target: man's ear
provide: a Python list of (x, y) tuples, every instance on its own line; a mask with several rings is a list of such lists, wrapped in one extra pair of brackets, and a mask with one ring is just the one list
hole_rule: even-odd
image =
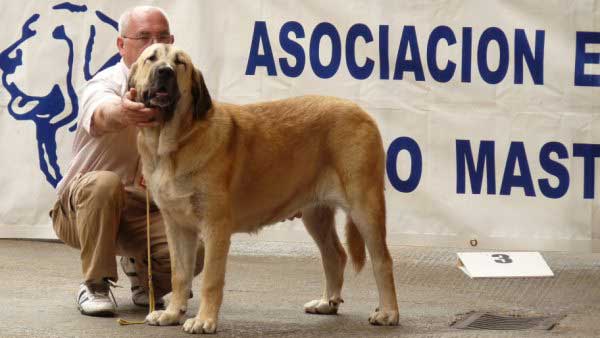
[(123, 56), (124, 52), (124, 38), (120, 36), (118, 36), (117, 39), (117, 47), (120, 55)]
[(196, 68), (194, 68), (192, 74), (192, 85), (193, 111), (193, 116), (194, 120), (198, 120), (203, 118), (208, 111), (212, 108), (212, 101), (202, 75), (200, 71)]
[(136, 88), (135, 77), (135, 75), (137, 71), (137, 63), (134, 63), (131, 68), (129, 73), (128, 80), (128, 86), (127, 91), (132, 88)]

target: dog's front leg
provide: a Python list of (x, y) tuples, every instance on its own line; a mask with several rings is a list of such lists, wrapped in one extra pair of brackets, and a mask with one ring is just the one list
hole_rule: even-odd
[(209, 221), (202, 228), (202, 235), (205, 246), (205, 259), (201, 291), (201, 297), (202, 299), (199, 312), (195, 317), (187, 320), (183, 326), (184, 331), (191, 333), (216, 333), (219, 310), (222, 303), (227, 256), (229, 251), (231, 234), (230, 230), (230, 219), (225, 220), (213, 222)]
[(146, 318), (146, 322), (151, 325), (176, 325), (180, 324), (187, 310), (187, 305), (196, 264), (196, 260), (200, 239), (197, 232), (186, 227), (175, 224), (173, 219), (169, 217), (168, 212), (163, 211), (163, 215), (170, 254), (171, 266), (172, 297), (165, 311), (155, 311), (149, 314)]

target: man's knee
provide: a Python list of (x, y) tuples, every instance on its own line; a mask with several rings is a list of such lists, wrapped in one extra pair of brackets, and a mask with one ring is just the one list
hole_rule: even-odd
[(97, 171), (88, 173), (81, 178), (81, 183), (82, 185), (76, 197), (77, 199), (77, 204), (87, 203), (86, 204), (92, 203), (94, 204), (101, 203), (116, 203), (116, 207), (123, 207), (125, 196), (124, 187), (119, 176), (113, 172), (107, 171)]

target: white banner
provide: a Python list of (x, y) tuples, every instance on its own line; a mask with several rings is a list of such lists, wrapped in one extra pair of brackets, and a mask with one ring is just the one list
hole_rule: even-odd
[[(600, 228), (596, 158), (600, 157), (600, 1), (397, 1), (319, 0), (289, 1), (263, 0), (191, 1), (152, 1), (169, 13), (176, 44), (188, 51), (203, 72), (213, 98), (224, 102), (245, 103), (314, 93), (350, 98), (365, 108), (379, 123), (387, 153), (388, 240), (392, 244), (471, 246), (504, 249), (599, 251)], [(116, 21), (123, 10), (140, 2), (83, 1), (78, 3), (26, 1), (2, 8), (4, 28), (0, 34), (0, 156), (2, 160), (0, 182), (4, 191), (0, 206), (0, 237), (53, 237), (47, 212), (55, 201), (54, 187), (67, 169), (78, 110), (78, 89), (102, 68), (116, 62)], [(264, 232), (263, 238), (287, 241), (309, 240), (300, 223), (285, 222)]]

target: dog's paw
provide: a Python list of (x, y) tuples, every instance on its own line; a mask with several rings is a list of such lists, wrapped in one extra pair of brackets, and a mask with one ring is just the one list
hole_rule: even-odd
[(399, 325), (399, 315), (398, 311), (382, 311), (377, 309), (369, 316), (369, 323), (373, 325), (386, 326), (395, 326)]
[(217, 328), (217, 324), (216, 320), (210, 319), (205, 320), (201, 320), (195, 317), (186, 320), (183, 326), (183, 330), (188, 333), (194, 333), (210, 334), (215, 333)]
[(321, 299), (316, 299), (318, 300), (313, 300), (308, 302), (304, 305), (304, 309), (306, 313), (317, 314), (325, 314), (330, 315), (337, 314), (339, 306), (339, 304), (344, 301), (340, 299), (334, 300), (329, 300), (329, 301)]
[(147, 324), (152, 325), (158, 326), (179, 325), (181, 319), (183, 315), (182, 313), (174, 313), (161, 310), (162, 311), (154, 311), (148, 314), (145, 320)]

